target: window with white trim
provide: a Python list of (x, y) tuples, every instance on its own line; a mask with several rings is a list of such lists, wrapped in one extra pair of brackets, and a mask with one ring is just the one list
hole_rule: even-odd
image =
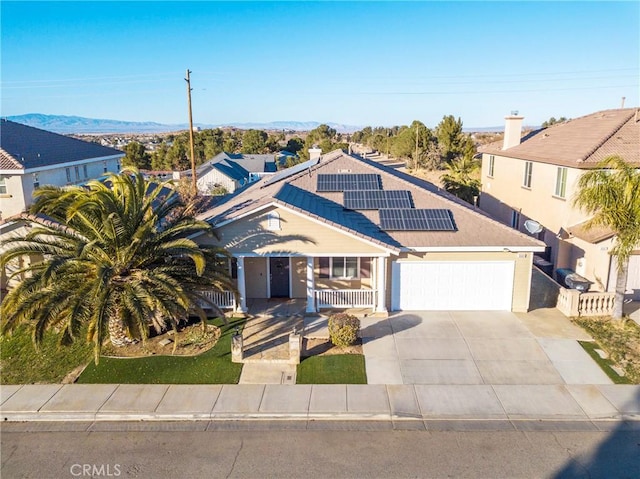
[(67, 183), (71, 183), (72, 181), (71, 173), (71, 169), (72, 168), (69, 167), (65, 168), (66, 173), (66, 177)]
[(558, 167), (557, 170), (556, 184), (555, 188), (555, 192), (554, 196), (561, 198), (565, 198), (566, 192), (567, 171), (567, 167)]
[(40, 185), (39, 181), (39, 177), (37, 173), (33, 173), (32, 175), (33, 179), (33, 185), (34, 189), (39, 187)]
[(531, 188), (532, 172), (532, 170), (533, 162), (529, 161), (526, 161), (525, 164), (523, 180), (523, 187), (527, 188)]
[(371, 278), (371, 258), (367, 257), (321, 257), (319, 260), (319, 278), (346, 279)]
[(281, 230), (281, 222), (279, 213), (275, 211), (273, 211), (268, 213), (267, 218), (267, 230), (274, 231)]
[(5, 195), (7, 194), (6, 177), (1, 175), (0, 176), (0, 195)]
[(86, 164), (84, 164), (83, 167), (83, 174), (85, 179), (89, 178), (88, 177), (88, 169)]
[(493, 155), (489, 155), (488, 171), (487, 176), (492, 177), (494, 176), (494, 172), (495, 156)]
[(80, 180), (80, 173), (79, 166), (75, 166), (74, 168), (75, 172), (76, 181)]

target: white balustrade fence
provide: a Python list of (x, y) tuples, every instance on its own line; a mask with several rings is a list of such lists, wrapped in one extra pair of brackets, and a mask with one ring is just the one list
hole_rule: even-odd
[[(235, 297), (232, 291), (205, 291), (201, 293), (208, 299), (222, 309), (235, 309), (236, 306)], [(202, 302), (201, 306), (206, 308), (207, 304)]]
[(559, 291), (557, 307), (562, 313), (569, 317), (576, 316), (606, 316), (612, 314), (615, 294), (603, 292), (591, 292), (581, 293), (577, 290), (564, 288), (560, 287)]
[(315, 294), (316, 304), (318, 308), (344, 308), (367, 307), (375, 307), (376, 290), (366, 289), (345, 289), (335, 290), (324, 289), (322, 290), (315, 290)]

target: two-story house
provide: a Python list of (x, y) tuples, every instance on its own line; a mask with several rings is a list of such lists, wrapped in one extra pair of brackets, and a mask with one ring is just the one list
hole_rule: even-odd
[(121, 160), (125, 155), (122, 151), (111, 148), (2, 119), (0, 123), (0, 223), (26, 210), (31, 205), (33, 190), (42, 185), (52, 185), (61, 186), (81, 183), (88, 180), (97, 178), (109, 172), (119, 172)]
[[(617, 155), (640, 169), (640, 109), (627, 108), (601, 111), (535, 131), (523, 137), (521, 131), (523, 117), (515, 114), (506, 117), (504, 141), (487, 145), (482, 148), (482, 186), (480, 208), (503, 223), (523, 232), (527, 231), (547, 244), (547, 258), (555, 268), (569, 268), (593, 282), (592, 291), (615, 291), (616, 260), (609, 254), (616, 238), (614, 232), (601, 229), (585, 230), (584, 225), (590, 216), (574, 206), (572, 202), (580, 176), (587, 171), (598, 167), (600, 161), (611, 155)], [(627, 285), (627, 298), (640, 300), (640, 244), (630, 260)]]

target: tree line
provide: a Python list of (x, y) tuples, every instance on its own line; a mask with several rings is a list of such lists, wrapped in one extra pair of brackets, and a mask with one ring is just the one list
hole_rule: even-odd
[(472, 136), (463, 132), (463, 123), (461, 119), (448, 114), (434, 129), (427, 128), (422, 122), (415, 120), (409, 125), (386, 127), (366, 127), (350, 136), (352, 141), (368, 146), (378, 151), (405, 161), (408, 170), (445, 170), (442, 180), (446, 190), (471, 204), (479, 194), (480, 184), (477, 173), (481, 163), (475, 159), (477, 148)]
[[(308, 159), (308, 149), (317, 145), (324, 153), (338, 148), (347, 149), (348, 144), (340, 133), (327, 125), (322, 124), (302, 137), (294, 136), (287, 140), (284, 132), (273, 133), (255, 129), (241, 130), (205, 129), (194, 133), (194, 149), (196, 165), (201, 165), (223, 151), (230, 153), (259, 154), (272, 154), (285, 150), (297, 156), (287, 158), (285, 167)], [(168, 135), (157, 144), (153, 151), (148, 151), (144, 144), (133, 140), (123, 148), (126, 154), (122, 164), (145, 170), (174, 170), (181, 171), (190, 168), (189, 131)]]

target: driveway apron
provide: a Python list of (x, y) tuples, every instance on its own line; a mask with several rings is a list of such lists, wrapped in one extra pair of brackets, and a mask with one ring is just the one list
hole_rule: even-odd
[(549, 385), (612, 384), (609, 379), (576, 341), (589, 338), (553, 308), (522, 314), (500, 311), (463, 311), (405, 312), (392, 314), (388, 319), (365, 318), (362, 322), (363, 349), (365, 356), (368, 384), (478, 385)]

